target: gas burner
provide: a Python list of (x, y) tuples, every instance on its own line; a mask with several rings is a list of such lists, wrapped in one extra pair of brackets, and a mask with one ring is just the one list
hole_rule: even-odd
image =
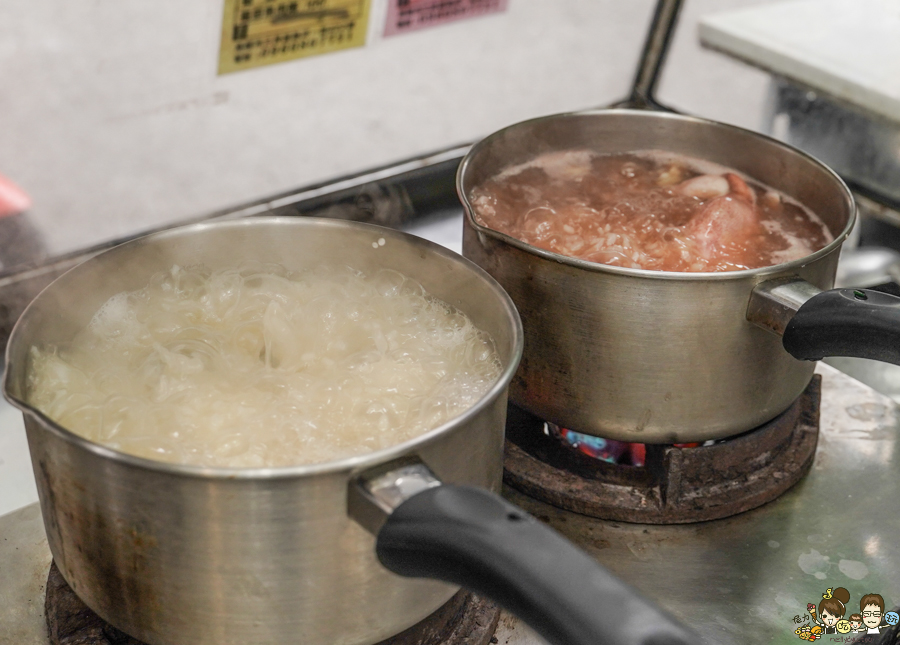
[(652, 524), (680, 524), (724, 518), (758, 507), (780, 496), (804, 476), (812, 465), (818, 437), (821, 377), (816, 375), (802, 394), (789, 409), (771, 421), (744, 434), (708, 445), (690, 448), (647, 444), (644, 466), (634, 466), (611, 463), (590, 457), (573, 447), (541, 420), (513, 405), (508, 408), (504, 462), (504, 483), (530, 496), (560, 508), (601, 519)]
[[(489, 645), (499, 622), (500, 610), (497, 605), (470, 592), (461, 590), (434, 613), (401, 633), (376, 645)], [(45, 610), (50, 645), (145, 645), (105, 622), (85, 605), (68, 586), (55, 564), (51, 563), (46, 587)]]

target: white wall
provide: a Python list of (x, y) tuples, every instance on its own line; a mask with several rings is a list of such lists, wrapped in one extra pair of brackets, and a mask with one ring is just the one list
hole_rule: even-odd
[[(509, 123), (533, 116), (606, 104), (626, 96), (655, 1), (651, 0), (511, 0), (506, 12), (385, 39), (380, 37), (385, 0), (374, 0), (369, 43), (364, 47), (216, 77), (222, 0), (0, 0), (0, 171), (28, 191), (35, 202), (31, 216), (54, 254), (414, 155), (477, 139)], [(687, 0), (673, 58), (664, 78), (662, 97), (692, 111), (756, 127), (766, 78), (716, 54), (698, 51), (695, 13), (752, 4), (752, 0)], [(711, 95), (716, 108), (708, 110)]]

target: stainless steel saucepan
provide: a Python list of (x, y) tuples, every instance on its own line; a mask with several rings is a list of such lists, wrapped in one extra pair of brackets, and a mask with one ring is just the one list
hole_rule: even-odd
[[(834, 172), (805, 153), (757, 133), (701, 119), (660, 112), (623, 110), (601, 110), (544, 117), (509, 126), (473, 146), (460, 165), (456, 185), (465, 209), (463, 254), (490, 273), (509, 292), (522, 317), (525, 336), (524, 357), (510, 387), (510, 399), (531, 412), (561, 426), (612, 439), (648, 443), (694, 442), (731, 436), (753, 428), (780, 414), (798, 397), (813, 376), (813, 361), (829, 355), (848, 355), (900, 362), (900, 299), (870, 291), (819, 292), (832, 288), (840, 249), (855, 220), (855, 205), (849, 190)], [(764, 268), (720, 273), (674, 273), (607, 266), (570, 258), (537, 248), (477, 223), (469, 197), (474, 187), (509, 166), (522, 163), (541, 153), (573, 149), (612, 153), (654, 149), (680, 153), (731, 167), (798, 200), (813, 210), (830, 229), (835, 241), (801, 260)]]
[[(436, 610), (462, 584), (490, 596), (527, 621), (554, 644), (682, 644), (696, 641), (682, 628), (554, 532), (487, 490), (499, 491), (507, 388), (522, 353), (521, 323), (511, 301), (496, 282), (469, 261), (426, 241), (380, 227), (346, 222), (289, 218), (258, 219), (199, 225), (148, 236), (92, 258), (55, 281), (28, 307), (13, 331), (7, 349), (4, 395), (23, 412), (50, 550), (64, 578), (85, 603), (110, 624), (151, 645), (371, 644), (398, 633)], [(144, 287), (153, 273), (199, 263), (214, 269), (246, 261), (276, 262), (296, 271), (326, 263), (344, 263), (365, 272), (387, 267), (416, 278), (428, 292), (463, 311), (493, 338), (503, 363), (502, 377), (471, 410), (422, 436), (372, 454), (317, 465), (253, 470), (192, 467), (151, 461), (119, 453), (86, 440), (61, 427), (29, 404), (29, 351), (34, 345), (66, 343), (113, 294)]]

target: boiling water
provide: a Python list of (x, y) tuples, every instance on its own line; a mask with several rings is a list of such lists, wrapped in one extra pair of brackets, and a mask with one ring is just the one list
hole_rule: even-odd
[(656, 270), (690, 272), (725, 271), (762, 267), (799, 259), (825, 246), (834, 238), (816, 214), (786, 196), (723, 167), (700, 160), (656, 151), (601, 156), (584, 150), (543, 154), (530, 162), (506, 170), (472, 190), (470, 196), (478, 222), (540, 248), (576, 258), (616, 266)]
[(323, 267), (300, 274), (270, 265), (221, 271), (178, 267), (154, 277), (145, 289), (112, 297), (96, 314), (87, 328), (65, 347), (32, 347), (28, 402), (71, 431), (117, 450), (147, 458), (186, 464), (227, 467), (271, 467), (323, 462), (381, 449), (407, 440), (452, 419), (477, 402), (497, 380), (502, 367), (491, 340), (462, 313), (428, 295), (418, 283), (390, 269), (367, 275), (351, 269)]

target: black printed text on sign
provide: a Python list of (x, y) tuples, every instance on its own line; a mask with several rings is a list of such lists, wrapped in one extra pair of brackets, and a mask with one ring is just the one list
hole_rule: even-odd
[(370, 0), (225, 0), (218, 73), (223, 74), (250, 68), (365, 45)]

